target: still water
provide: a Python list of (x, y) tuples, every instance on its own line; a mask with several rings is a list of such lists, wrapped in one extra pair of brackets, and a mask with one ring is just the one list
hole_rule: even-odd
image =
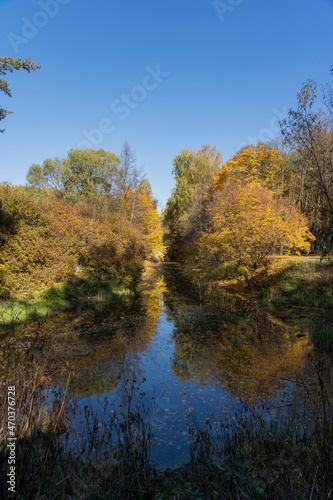
[[(102, 406), (108, 402), (108, 412), (123, 410), (130, 398), (134, 405), (140, 397), (150, 412), (154, 445), (151, 456), (157, 467), (175, 466), (189, 460), (189, 445), (188, 422), (189, 414), (195, 414), (198, 423), (235, 420), (240, 409), (247, 405), (268, 419), (276, 412), (288, 407), (293, 394), (295, 376), (304, 367), (306, 355), (310, 348), (307, 335), (273, 319), (259, 321), (255, 311), (242, 307), (233, 302), (217, 305), (214, 300), (199, 301), (195, 290), (181, 283), (177, 266), (165, 264), (151, 271), (137, 299), (126, 307), (112, 307), (84, 304), (79, 311), (64, 314), (43, 328), (40, 334), (46, 344), (48, 364), (55, 370), (54, 385), (65, 384), (64, 366), (73, 372), (69, 392), (77, 395), (79, 408), (89, 407), (102, 418)], [(81, 422), (78, 417), (75, 424), (80, 431)]]

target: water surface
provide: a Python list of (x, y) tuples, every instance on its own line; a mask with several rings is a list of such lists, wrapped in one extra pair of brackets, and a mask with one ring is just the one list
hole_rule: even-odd
[[(74, 372), (70, 385), (70, 395), (78, 395), (79, 408), (90, 407), (102, 418), (102, 406), (108, 402), (108, 412), (123, 410), (128, 403), (135, 404), (141, 399), (149, 410), (154, 435), (152, 455), (157, 467), (177, 465), (189, 460), (188, 414), (194, 413), (198, 424), (236, 419), (238, 411), (246, 405), (269, 419), (276, 411), (287, 408), (293, 394), (295, 375), (302, 370), (309, 347), (307, 335), (300, 337), (295, 328), (271, 320), (259, 321), (255, 311), (232, 302), (218, 305), (212, 299), (201, 303), (192, 289), (181, 282), (178, 267), (168, 264), (152, 271), (138, 298), (126, 307), (100, 306), (96, 303), (81, 305), (80, 310), (64, 314), (40, 327), (39, 336), (44, 342), (47, 362), (56, 372), (53, 385), (64, 384), (69, 371)], [(79, 431), (82, 421), (77, 417), (76, 422)]]

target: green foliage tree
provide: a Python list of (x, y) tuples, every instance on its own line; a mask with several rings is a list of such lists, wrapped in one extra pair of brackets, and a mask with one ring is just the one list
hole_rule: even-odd
[(168, 236), (171, 241), (171, 249), (176, 253), (180, 251), (185, 250), (187, 245), (198, 237), (202, 233), (204, 225), (204, 220), (202, 219), (204, 202), (207, 195), (212, 186), (214, 176), (214, 172), (220, 168), (222, 163), (222, 154), (214, 148), (204, 145), (201, 150), (190, 151), (186, 149), (176, 156), (173, 162), (173, 171), (176, 181), (176, 185), (167, 203), (164, 215), (164, 222), (167, 228)]
[(117, 168), (119, 163), (119, 159), (117, 155), (111, 152), (100, 149), (96, 150), (92, 149), (84, 150), (77, 149), (75, 150), (71, 149), (68, 154), (68, 159), (64, 164), (64, 171), (65, 177), (64, 182), (65, 190), (82, 195), (86, 197), (93, 197), (99, 194), (110, 194), (115, 187), (116, 181)]
[[(34, 63), (28, 58), (24, 60), (11, 58), (0, 56), (0, 75), (5, 75), (9, 72), (13, 72), (14, 68), (15, 70), (24, 69), (29, 73), (36, 70), (36, 69), (40, 69), (41, 66)], [(12, 96), (10, 87), (9, 87), (7, 79), (1, 78), (0, 81), (0, 91), (4, 92), (8, 97)], [(0, 121), (4, 119), (8, 114), (13, 113), (0, 107)], [(0, 132), (4, 132), (4, 129), (0, 129)]]
[(56, 189), (61, 191), (65, 189), (64, 183), (65, 171), (64, 165), (62, 160), (55, 158), (54, 160), (50, 159), (46, 159), (43, 163), (42, 166), (38, 164), (33, 164), (29, 169), (28, 173), (26, 177), (28, 184), (34, 187)]
[(99, 195), (108, 195), (117, 189), (117, 184), (119, 172), (119, 159), (117, 155), (111, 152), (100, 149), (96, 150), (92, 149), (83, 150), (79, 149), (71, 149), (66, 159), (46, 159), (42, 165), (34, 164), (30, 167), (26, 178), (29, 185), (41, 188), (49, 188), (58, 190), (72, 201), (93, 198)]

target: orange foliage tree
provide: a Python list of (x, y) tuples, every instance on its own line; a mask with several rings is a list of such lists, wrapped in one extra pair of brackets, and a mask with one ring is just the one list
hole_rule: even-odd
[(69, 282), (77, 278), (102, 279), (111, 279), (138, 278), (143, 267), (143, 263), (148, 250), (140, 232), (127, 220), (100, 221), (82, 212), (81, 207), (66, 201), (56, 199), (51, 193), (46, 191), (38, 198), (34, 192), (32, 196), (24, 188), (0, 185), (1, 216), (0, 267), (0, 297), (35, 295), (36, 291), (51, 286), (55, 283)]

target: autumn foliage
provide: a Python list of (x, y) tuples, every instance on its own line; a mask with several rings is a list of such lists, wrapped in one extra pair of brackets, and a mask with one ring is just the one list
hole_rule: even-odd
[(57, 199), (47, 190), (38, 195), (23, 188), (0, 184), (1, 214), (0, 283), (0, 293), (2, 297), (17, 296), (24, 297), (31, 296), (37, 291), (51, 286), (56, 283), (70, 282), (79, 278), (94, 279), (138, 279), (143, 266), (143, 262), (150, 250), (140, 231), (118, 213), (112, 220), (101, 221), (87, 214), (85, 207), (73, 204), (63, 199)]
[(256, 183), (245, 183), (241, 185), (228, 181), (219, 190), (214, 192), (211, 200), (207, 207), (210, 222), (208, 231), (202, 235), (199, 246), (201, 254), (212, 261), (234, 261), (237, 265), (252, 269), (259, 267), (269, 255), (276, 253), (296, 252), (303, 251), (307, 253), (310, 249), (310, 243), (314, 238), (308, 230), (306, 218), (293, 207), (288, 205), (286, 201), (275, 197), (273, 192)]
[[(205, 146), (198, 152), (190, 153), (186, 150), (176, 157), (174, 164), (176, 187), (168, 202), (165, 214), (165, 221), (171, 241), (171, 248), (179, 260), (192, 265), (198, 265), (206, 269), (219, 268), (224, 276), (243, 276), (247, 279), (250, 273), (263, 264), (269, 255), (292, 253), (309, 252), (315, 239), (308, 228), (308, 222), (306, 218), (287, 197), (290, 187), (290, 163), (277, 149), (259, 143), (256, 147), (250, 146), (242, 149), (225, 164), (221, 162), (222, 155), (213, 148)], [(213, 152), (218, 161), (212, 161), (207, 152)], [(201, 165), (204, 157), (205, 170)]]
[(224, 165), (217, 171), (214, 177), (214, 189), (217, 190), (221, 188), (226, 179), (238, 182), (258, 182), (263, 186), (282, 194), (286, 188), (288, 176), (286, 162), (278, 150), (268, 147), (261, 143), (257, 147), (251, 146), (243, 149), (237, 153)]
[(33, 297), (56, 284), (75, 284), (79, 281), (94, 284), (111, 281), (126, 285), (137, 282), (142, 272), (145, 259), (154, 258), (163, 259), (166, 250), (164, 245), (161, 218), (157, 210), (157, 203), (152, 193), (151, 187), (142, 170), (137, 168), (135, 153), (126, 141), (120, 156), (102, 149), (70, 150), (66, 159), (46, 159), (42, 165), (33, 164), (29, 169), (27, 176), (28, 186), (15, 187), (7, 184), (0, 185), (0, 297), (13, 297), (20, 298)]

